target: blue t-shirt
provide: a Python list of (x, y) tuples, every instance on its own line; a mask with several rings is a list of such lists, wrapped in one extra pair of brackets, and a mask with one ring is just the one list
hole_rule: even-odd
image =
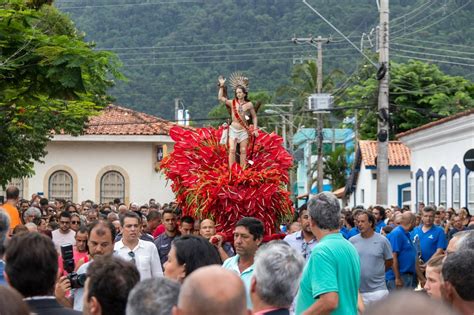
[(417, 227), (412, 231), (410, 235), (413, 242), (417, 250), (421, 252), (421, 257), (424, 262), (427, 262), (431, 258), (438, 248), (445, 250), (447, 246), (446, 236), (443, 229), (438, 226), (434, 225), (427, 231), (423, 233), (422, 226)]
[(345, 235), (347, 236), (346, 239), (349, 239), (354, 236), (360, 233), (359, 229), (357, 228), (359, 227), (354, 227)]
[[(415, 247), (412, 242), (410, 238), (410, 234), (403, 229), (402, 226), (397, 226), (392, 232), (387, 235), (388, 240), (389, 240), (392, 247), (392, 251), (397, 254), (399, 269), (400, 274), (409, 273), (416, 274), (416, 263), (417, 255)], [(386, 280), (395, 280), (395, 275), (392, 269), (389, 269), (386, 273)]]
[(384, 220), (382, 220), (378, 222), (375, 227), (375, 232), (380, 233), (381, 229), (386, 226), (386, 222), (385, 224)]

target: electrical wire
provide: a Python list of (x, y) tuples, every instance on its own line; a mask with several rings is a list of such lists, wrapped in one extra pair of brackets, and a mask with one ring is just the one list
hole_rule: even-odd
[(415, 48), (427, 50), (433, 50), (445, 52), (461, 54), (474, 55), (474, 52), (470, 52), (458, 51), (446, 49), (430, 47), (423, 46), (419, 46), (406, 44), (396, 43), (392, 43), (392, 45), (399, 46), (401, 46)]
[(59, 9), (62, 10), (66, 10), (89, 9), (106, 8), (117, 7), (140, 6), (156, 5), (171, 4), (194, 3), (203, 3), (203, 0), (183, 0), (179, 1), (173, 1), (151, 2), (134, 3), (114, 4), (95, 5), (75, 6), (55, 6)]
[[(403, 36), (407, 36), (412, 35), (431, 27), (443, 21), (456, 13), (461, 10), (472, 2), (472, 0), (468, 0), (465, 4), (459, 7), (455, 10), (445, 16), (434, 22), (421, 28), (409, 33), (403, 34)], [(394, 40), (402, 36), (397, 36), (399, 37), (394, 37), (393, 40)]]
[(419, 54), (430, 56), (439, 57), (456, 59), (468, 61), (474, 61), (474, 59), (472, 58), (465, 57), (451, 56), (444, 55), (438, 54), (429, 53), (425, 52), (418, 52), (409, 50), (392, 48), (393, 51), (397, 51), (406, 53)]
[(418, 60), (429, 61), (437, 63), (442, 63), (447, 64), (458, 65), (463, 66), (474, 67), (474, 64), (470, 64), (453, 62), (440, 60), (425, 58), (410, 56), (394, 54), (391, 55), (401, 58), (412, 59)]
[[(435, 41), (419, 40), (421, 39), (406, 38), (402, 36), (400, 36), (396, 39), (407, 41), (412, 41), (424, 43), (435, 44), (442, 46), (450, 46), (457, 47), (466, 48), (474, 50), (474, 47), (463, 45), (447, 43)], [(392, 40), (394, 41), (391, 41), (396, 43), (398, 41)]]

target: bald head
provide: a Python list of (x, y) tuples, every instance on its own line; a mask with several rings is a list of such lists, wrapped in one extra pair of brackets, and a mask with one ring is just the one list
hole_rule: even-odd
[(414, 227), (416, 219), (416, 216), (411, 211), (407, 211), (401, 214), (401, 224), (406, 230), (410, 230)]
[(205, 315), (209, 314), (220, 315), (240, 315), (249, 314), (246, 305), (246, 298), (244, 286), (242, 281), (236, 274), (217, 265), (202, 267), (194, 272), (186, 278), (180, 292), (177, 306), (173, 310), (173, 315)]

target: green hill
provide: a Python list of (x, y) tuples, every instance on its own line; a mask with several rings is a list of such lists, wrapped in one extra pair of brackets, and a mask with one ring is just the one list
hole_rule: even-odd
[[(201, 122), (205, 125), (208, 112), (216, 105), (216, 80), (219, 73), (226, 76), (235, 71), (242, 71), (250, 78), (251, 91), (266, 91), (272, 96), (277, 87), (288, 82), (294, 62), (302, 56), (315, 56), (316, 47), (308, 45), (296, 45), (290, 39), (295, 35), (300, 37), (315, 36), (332, 37), (333, 41), (324, 46), (324, 73), (337, 68), (350, 75), (363, 60), (360, 54), (299, 0), (65, 0), (55, 1), (56, 7), (70, 15), (79, 30), (86, 33), (86, 40), (97, 42), (97, 49), (111, 50), (119, 55), (124, 65), (123, 70), (129, 82), (119, 82), (111, 92), (118, 104), (174, 120), (174, 98), (181, 98), (194, 119), (202, 118)], [(474, 60), (474, 29), (473, 24), (474, 0), (391, 0), (390, 4), (391, 16), (391, 58), (398, 61), (407, 60), (406, 56), (434, 60), (448, 73), (473, 78)], [(332, 23), (359, 46), (363, 33), (369, 34), (379, 21), (376, 0), (309, 0), (311, 4)], [(375, 45), (375, 32), (363, 38), (364, 48), (370, 48), (371, 41)]]

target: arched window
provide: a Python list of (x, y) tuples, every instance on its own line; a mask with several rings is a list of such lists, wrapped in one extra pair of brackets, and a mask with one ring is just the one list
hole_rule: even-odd
[(49, 193), (48, 196), (50, 200), (54, 200), (58, 198), (66, 199), (64, 200), (69, 201), (73, 201), (73, 178), (68, 172), (60, 170), (55, 172), (50, 176), (48, 185), (49, 189)]
[(439, 172), (439, 205), (445, 207), (447, 206), (447, 182), (446, 169), (443, 167), (442, 167)]
[(423, 172), (420, 168), (416, 174), (416, 205), (418, 209), (419, 203), (424, 202), (424, 193), (423, 195), (424, 189), (423, 176)]
[(427, 178), (428, 176), (427, 183), (427, 204), (430, 205), (434, 205), (435, 203), (435, 187), (434, 170), (431, 168), (430, 168), (427, 173)]
[(0, 188), (4, 188), (0, 190), (0, 196), (4, 196), (6, 199), (6, 189), (11, 186), (17, 187), (19, 190), (19, 198), (22, 199), (24, 198), (24, 183), (23, 179), (13, 179), (5, 186)]
[(467, 195), (467, 207), (471, 212), (473, 208), (474, 210), (474, 172), (472, 171), (468, 173), (467, 178), (466, 185), (467, 185), (466, 189)]
[(100, 183), (100, 203), (106, 203), (112, 201), (116, 198), (118, 198), (121, 200), (125, 200), (125, 182), (124, 178), (122, 174), (116, 171), (109, 171), (104, 174), (101, 178)]
[(459, 168), (456, 164), (452, 171), (452, 207), (457, 211), (460, 207), (461, 196), (460, 185), (460, 170)]

